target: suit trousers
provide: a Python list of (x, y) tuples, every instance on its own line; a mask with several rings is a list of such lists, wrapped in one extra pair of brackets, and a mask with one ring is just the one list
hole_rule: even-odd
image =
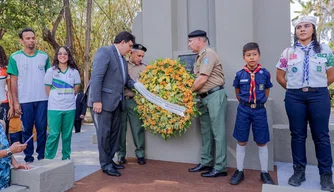
[(108, 170), (110, 166), (113, 166), (112, 163), (114, 155), (118, 151), (121, 133), (121, 116), (120, 103), (115, 110), (111, 112), (103, 110), (101, 113), (94, 113), (92, 106), (90, 109), (92, 116), (93, 121), (96, 129), (100, 165), (103, 170)]
[[(218, 171), (222, 172), (226, 171), (227, 161), (227, 156), (226, 151), (227, 151), (225, 123), (227, 106), (227, 96), (224, 89), (222, 89), (200, 99), (199, 106), (199, 111), (201, 112), (200, 121), (202, 138), (201, 159), (201, 164), (207, 166), (213, 166)], [(214, 150), (215, 152), (215, 159), (214, 156)]]
[(134, 111), (134, 109), (137, 105), (134, 99), (132, 98), (133, 99), (125, 100), (125, 111), (122, 112), (121, 134), (120, 146), (119, 149), (118, 154), (118, 158), (125, 157), (126, 155), (126, 142), (127, 122), (128, 118), (129, 120), (132, 134), (134, 143), (136, 147), (135, 153), (138, 158), (144, 157), (145, 155), (144, 151), (145, 147), (145, 134), (144, 129), (142, 126), (142, 122), (139, 118), (138, 114)]

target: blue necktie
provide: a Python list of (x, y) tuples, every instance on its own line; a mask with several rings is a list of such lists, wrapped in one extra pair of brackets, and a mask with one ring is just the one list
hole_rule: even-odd
[(310, 51), (313, 47), (313, 40), (309, 45), (305, 47), (299, 43), (296, 44), (296, 46), (301, 48), (304, 52), (303, 69), (303, 78), (302, 85), (306, 82), (308, 85), (309, 83), (309, 53)]
[(121, 61), (122, 72), (124, 83), (125, 85), (126, 79), (125, 77), (126, 77), (124, 65), (123, 61), (123, 57), (120, 55), (119, 54), (120, 63)]

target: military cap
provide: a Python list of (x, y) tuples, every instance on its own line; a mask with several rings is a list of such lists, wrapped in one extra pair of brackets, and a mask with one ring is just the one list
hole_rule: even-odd
[(207, 33), (204, 31), (200, 30), (196, 30), (188, 34), (188, 38), (199, 37), (207, 37)]
[(145, 52), (147, 51), (147, 48), (140, 44), (134, 44), (132, 48), (132, 49), (141, 50)]
[(188, 38), (199, 37), (205, 37), (208, 41), (209, 46), (210, 44), (210, 42), (208, 36), (207, 38), (207, 33), (205, 31), (201, 30), (196, 30), (188, 34)]

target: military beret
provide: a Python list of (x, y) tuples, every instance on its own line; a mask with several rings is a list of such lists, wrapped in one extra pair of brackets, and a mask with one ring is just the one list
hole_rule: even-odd
[(207, 33), (204, 31), (200, 30), (196, 30), (188, 34), (188, 38), (199, 37), (207, 37)]
[(147, 48), (140, 44), (134, 44), (132, 48), (133, 49), (141, 50), (145, 52), (147, 51)]

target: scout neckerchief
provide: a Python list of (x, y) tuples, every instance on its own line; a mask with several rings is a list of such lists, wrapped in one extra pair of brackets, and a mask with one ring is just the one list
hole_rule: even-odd
[(244, 66), (244, 70), (249, 73), (251, 78), (250, 81), (250, 88), (249, 92), (250, 94), (248, 103), (249, 101), (250, 103), (253, 95), (255, 105), (256, 103), (256, 88), (255, 75), (262, 67), (262, 65), (260, 64), (258, 64), (257, 69), (256, 67), (254, 71), (251, 71), (247, 66), (247, 65)]
[(314, 42), (312, 41), (309, 45), (305, 47), (306, 46), (304, 46), (299, 43), (296, 44), (297, 47), (301, 48), (304, 52), (303, 69), (303, 76), (302, 83), (304, 84), (305, 80), (308, 85), (309, 83), (309, 53), (312, 48), (313, 48)]

